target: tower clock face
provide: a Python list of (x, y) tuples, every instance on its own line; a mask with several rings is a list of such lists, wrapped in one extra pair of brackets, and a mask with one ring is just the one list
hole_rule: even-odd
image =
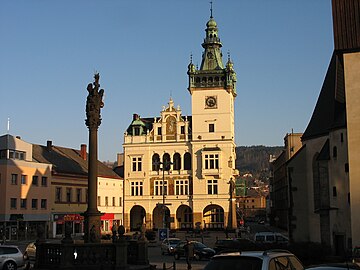
[(217, 100), (215, 96), (208, 96), (210, 97), (206, 97), (205, 102), (207, 108), (216, 108), (217, 104)]

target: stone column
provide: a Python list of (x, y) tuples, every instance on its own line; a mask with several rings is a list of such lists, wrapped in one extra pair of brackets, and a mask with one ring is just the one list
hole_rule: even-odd
[(100, 232), (101, 224), (101, 213), (97, 207), (97, 184), (98, 168), (97, 164), (98, 160), (97, 141), (97, 136), (98, 128), (101, 123), (100, 109), (104, 106), (102, 99), (104, 91), (103, 89), (99, 90), (100, 86), (99, 81), (99, 75), (98, 73), (94, 75), (95, 82), (88, 84), (87, 89), (89, 93), (88, 93), (86, 105), (86, 114), (87, 118), (85, 122), (89, 130), (89, 147), (88, 170), (88, 206), (87, 210), (84, 214), (85, 219), (84, 226), (85, 242), (90, 243), (88, 242), (98, 243), (101, 239), (101, 230)]

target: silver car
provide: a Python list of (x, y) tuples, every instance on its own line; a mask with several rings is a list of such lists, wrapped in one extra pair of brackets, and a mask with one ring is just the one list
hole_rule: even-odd
[(161, 244), (161, 254), (169, 254), (169, 255), (173, 253), (175, 247), (181, 240), (178, 238), (165, 238)]
[(212, 257), (209, 263), (205, 266), (204, 270), (242, 270), (244, 269), (261, 270), (279, 269), (286, 270), (304, 270), (304, 267), (297, 257), (293, 254), (286, 250), (267, 250), (265, 251), (251, 251), (237, 252), (227, 253), (216, 255)]
[(17, 246), (9, 245), (1, 245), (0, 248), (0, 269), (9, 270), (14, 270), (21, 267), (24, 267), (26, 262), (25, 256), (23, 254), (19, 249)]

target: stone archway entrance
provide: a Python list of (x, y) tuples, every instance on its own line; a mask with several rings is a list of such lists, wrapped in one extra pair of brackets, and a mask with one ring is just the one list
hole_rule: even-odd
[(191, 208), (189, 206), (185, 205), (180, 205), (177, 210), (176, 213), (176, 220), (177, 222), (176, 227), (179, 229), (192, 229), (193, 227), (193, 212)]
[(139, 230), (140, 232), (143, 223), (144, 225), (146, 222), (145, 217), (146, 219), (146, 213), (145, 209), (142, 206), (136, 205), (131, 209), (130, 214), (130, 230), (132, 231)]
[(221, 206), (213, 204), (206, 206), (203, 212), (204, 228), (209, 229), (219, 229), (219, 230), (224, 228), (224, 210)]
[(165, 218), (166, 228), (170, 228), (170, 211), (168, 207), (164, 206), (164, 209), (163, 206), (159, 204), (159, 205), (154, 208), (153, 213), (153, 228), (156, 229), (162, 228), (164, 227), (163, 222), (164, 224), (164, 218), (163, 214), (165, 210)]

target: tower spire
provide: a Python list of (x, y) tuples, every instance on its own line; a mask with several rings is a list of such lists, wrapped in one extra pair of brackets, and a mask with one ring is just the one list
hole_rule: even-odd
[(211, 0), (210, 3), (210, 18), (213, 18), (213, 7), (212, 9), (213, 5), (212, 7), (213, 2)]

